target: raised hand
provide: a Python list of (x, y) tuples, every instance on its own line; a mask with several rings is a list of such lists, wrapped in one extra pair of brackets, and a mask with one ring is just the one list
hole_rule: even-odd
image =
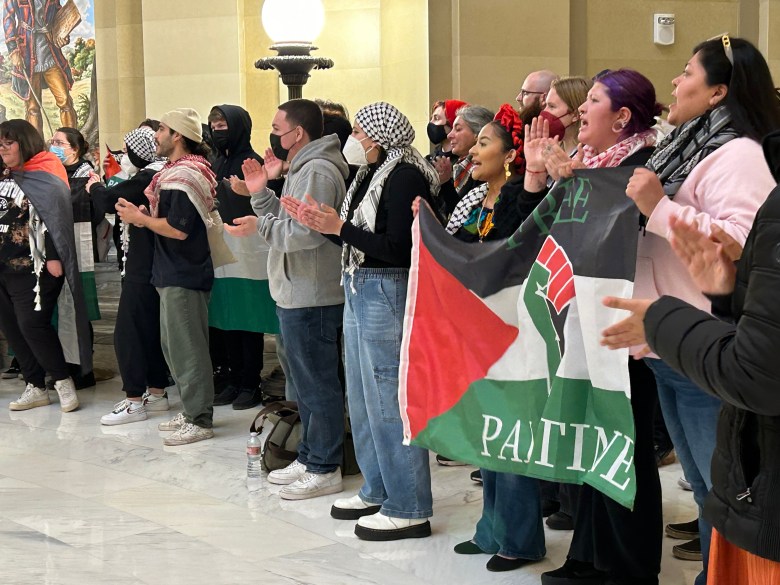
[(636, 168), (627, 185), (626, 191), (626, 195), (633, 200), (643, 215), (649, 218), (652, 214), (657, 205), (665, 196), (662, 185), (657, 175), (652, 171), (643, 167)]
[[(644, 318), (647, 311), (653, 301), (644, 299), (628, 299), (613, 297), (606, 297), (603, 301), (604, 305), (610, 308), (629, 311), (631, 315), (606, 329), (602, 333), (601, 345), (613, 350), (623, 348), (647, 345), (644, 326)], [(647, 347), (634, 357), (640, 358), (650, 352)]]
[(453, 168), (451, 160), (447, 157), (441, 156), (443, 157), (437, 157), (434, 161), (434, 167), (438, 175), (440, 185), (445, 183), (451, 179), (452, 177)]
[[(734, 261), (726, 251), (726, 246), (711, 239), (700, 231), (696, 222), (689, 224), (673, 216), (670, 220), (670, 229), (672, 234), (670, 240), (671, 247), (688, 270), (693, 281), (704, 294), (723, 295), (730, 294), (734, 290), (736, 278), (736, 268)], [(734, 250), (734, 245), (729, 242), (730, 249)]]
[(524, 129), (524, 135), (523, 152), (526, 162), (526, 168), (533, 173), (540, 173), (545, 171), (545, 164), (542, 152), (545, 145), (545, 141), (549, 138), (549, 122), (541, 117), (536, 117), (532, 119), (531, 124), (527, 124)]
[(543, 139), (542, 155), (548, 173), (552, 179), (556, 181), (560, 179), (573, 176), (573, 168), (581, 168), (576, 166), (577, 162), (573, 159), (571, 159), (556, 140), (552, 138)]
[(245, 181), (240, 179), (235, 175), (233, 175), (228, 179), (231, 190), (235, 193), (242, 196), (250, 196), (251, 194), (247, 185)]
[(224, 227), (225, 231), (229, 234), (236, 237), (246, 237), (257, 233), (257, 216), (251, 215), (233, 219), (233, 225), (225, 224)]
[(268, 177), (269, 180), (273, 180), (277, 179), (282, 175), (285, 161), (283, 161), (275, 156), (272, 149), (268, 147), (264, 154), (264, 162)]
[(345, 222), (339, 216), (338, 212), (333, 208), (323, 203), (319, 203), (308, 194), (306, 194), (304, 203), (307, 205), (301, 207), (298, 214), (300, 223), (314, 230), (324, 234), (340, 235), (341, 229)]
[(258, 161), (254, 159), (246, 159), (242, 165), (242, 171), (244, 175), (244, 182), (249, 193), (259, 193), (265, 189), (269, 178), (266, 167)]

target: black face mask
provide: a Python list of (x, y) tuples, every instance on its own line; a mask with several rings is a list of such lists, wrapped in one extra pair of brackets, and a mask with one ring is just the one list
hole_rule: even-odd
[(218, 151), (222, 152), (226, 152), (228, 149), (229, 134), (229, 130), (211, 130), (212, 140), (214, 145)]
[(427, 126), (427, 134), (431, 143), (436, 145), (440, 144), (445, 141), (448, 133), (444, 125), (438, 125), (430, 122)]
[(269, 138), (272, 151), (275, 156), (279, 159), (286, 162), (289, 154), (289, 149), (283, 147), (281, 143), (281, 138), (294, 131), (297, 127), (281, 135), (277, 135), (273, 133), (270, 134)]

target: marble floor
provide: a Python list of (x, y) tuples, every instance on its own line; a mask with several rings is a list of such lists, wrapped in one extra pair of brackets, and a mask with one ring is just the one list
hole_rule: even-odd
[[(362, 542), (353, 535), (353, 523), (333, 520), (328, 513), (335, 495), (301, 502), (280, 501), (277, 487), (264, 483), (260, 491), (248, 493), (245, 484), (245, 440), (255, 411), (233, 411), (229, 406), (216, 409), (214, 440), (182, 447), (164, 447), (157, 425), (166, 415), (158, 412), (142, 423), (103, 428), (98, 421), (120, 397), (120, 382), (115, 378), (78, 393), (82, 408), (63, 415), (56, 404), (24, 412), (9, 412), (8, 405), (23, 389), (22, 380), (0, 381), (0, 550), (5, 551), (0, 566), (0, 583), (12, 585), (153, 585), (210, 585), (260, 583), (264, 585), (396, 585), (486, 585), (539, 583), (539, 573), (557, 567), (565, 557), (569, 534), (547, 531), (547, 560), (510, 573), (490, 573), (483, 568), (488, 556), (457, 556), (451, 550), (455, 544), (470, 537), (481, 508), (481, 489), (468, 479), (468, 468), (432, 466), (435, 507), (432, 538), (391, 543)], [(662, 468), (666, 521), (688, 521), (693, 515), (692, 498), (675, 484), (681, 470), (675, 465)], [(674, 560), (671, 555), (672, 540), (665, 539), (662, 584), (692, 584), (698, 564)], [(354, 493), (359, 486), (359, 477), (347, 478), (347, 493)], [(175, 389), (170, 390), (173, 414), (180, 403)]]

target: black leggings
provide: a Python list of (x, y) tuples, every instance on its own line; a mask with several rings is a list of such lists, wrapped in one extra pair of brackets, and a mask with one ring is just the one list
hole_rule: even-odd
[(5, 271), (0, 272), (0, 327), (17, 358), (25, 381), (39, 388), (44, 388), (47, 371), (55, 382), (69, 377), (68, 369), (57, 333), (52, 324), (52, 315), (65, 280), (64, 276), (54, 278), (44, 267), (40, 277), (40, 297), (41, 311), (35, 311), (35, 292), (36, 278), (34, 274), (26, 272), (20, 273)]

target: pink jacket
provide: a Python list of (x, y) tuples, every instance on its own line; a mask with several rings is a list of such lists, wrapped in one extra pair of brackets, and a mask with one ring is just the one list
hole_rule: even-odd
[(640, 234), (637, 256), (637, 265), (633, 298), (655, 299), (664, 294), (677, 297), (705, 311), (711, 311), (711, 303), (696, 287), (683, 264), (678, 259), (667, 240), (670, 217), (677, 216), (689, 221), (696, 219), (702, 232), (709, 234), (711, 225), (716, 224), (744, 245), (758, 209), (776, 185), (765, 160), (761, 146), (754, 139), (738, 138), (727, 143), (698, 164), (683, 183), (673, 199), (665, 198), (659, 202), (648, 221), (645, 236)]

